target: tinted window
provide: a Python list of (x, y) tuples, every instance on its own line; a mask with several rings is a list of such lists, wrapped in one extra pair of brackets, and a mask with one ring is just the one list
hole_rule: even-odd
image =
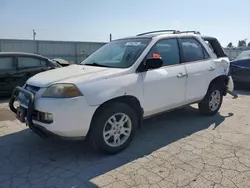
[(40, 67), (41, 65), (41, 60), (39, 59), (27, 57), (19, 57), (18, 60), (18, 67), (21, 68), (27, 68), (36, 67)]
[(0, 70), (10, 70), (14, 69), (13, 62), (13, 58), (11, 57), (0, 57)]
[(172, 65), (180, 63), (180, 60), (179, 51), (178, 43), (177, 39), (165, 39), (167, 40), (162, 40), (158, 42), (158, 43), (153, 46), (148, 55), (148, 59), (149, 58), (153, 57), (153, 54), (159, 54), (163, 61), (163, 66), (170, 65)]
[(201, 60), (210, 58), (209, 57), (209, 55), (204, 53), (207, 53), (201, 44), (196, 40), (192, 38), (183, 38), (182, 40), (181, 38), (181, 43), (183, 51), (184, 61), (185, 62), (189, 62)]

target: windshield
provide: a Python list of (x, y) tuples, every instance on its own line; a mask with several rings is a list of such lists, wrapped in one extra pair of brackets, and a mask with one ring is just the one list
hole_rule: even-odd
[(250, 59), (250, 50), (246, 50), (248, 51), (244, 51), (239, 54), (234, 60), (241, 60)]
[(84, 65), (99, 66), (117, 68), (127, 68), (134, 64), (134, 63), (149, 43), (151, 39), (124, 39), (126, 40), (121, 40), (113, 41), (109, 43), (102, 47), (87, 58), (82, 62), (80, 63)]

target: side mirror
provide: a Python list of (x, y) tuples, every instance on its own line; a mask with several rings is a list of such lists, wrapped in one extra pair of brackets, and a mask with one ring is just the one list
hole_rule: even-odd
[(161, 67), (163, 64), (163, 60), (160, 58), (149, 58), (151, 59), (147, 59), (146, 62), (145, 67), (146, 65), (146, 69), (155, 69)]

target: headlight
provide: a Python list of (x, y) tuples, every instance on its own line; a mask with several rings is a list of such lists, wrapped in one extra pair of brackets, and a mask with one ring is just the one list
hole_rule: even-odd
[(82, 96), (82, 94), (77, 87), (73, 84), (55, 84), (46, 89), (42, 96), (42, 97), (57, 98), (70, 98), (80, 96)]

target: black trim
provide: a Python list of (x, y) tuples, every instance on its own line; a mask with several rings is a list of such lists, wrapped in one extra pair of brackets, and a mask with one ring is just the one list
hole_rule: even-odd
[(180, 57), (180, 64), (185, 63), (184, 60), (184, 55), (182, 46), (180, 37), (177, 38), (178, 40), (179, 51)]
[(17, 86), (13, 91), (9, 102), (9, 106), (10, 110), (16, 114), (17, 113), (17, 109), (14, 107), (14, 103), (15, 101), (18, 97), (18, 95), (20, 92), (24, 94), (28, 99), (28, 105), (26, 117), (29, 127), (32, 127), (34, 125), (32, 119), (32, 115), (34, 108), (34, 94), (32, 92), (28, 91), (21, 87)]
[(181, 32), (177, 30), (155, 30), (157, 31), (152, 31), (138, 34), (135, 36), (141, 36), (149, 34), (158, 33), (166, 32), (164, 33), (168, 32), (171, 32), (173, 34), (177, 34)]
[(217, 56), (218, 58), (227, 57), (228, 57), (225, 53), (222, 47), (217, 39), (213, 37), (202, 37), (203, 40), (209, 42), (214, 51), (214, 52)]
[(182, 31), (178, 33), (191, 33), (200, 35), (201, 33), (198, 31), (191, 31), (187, 30), (189, 31)]

